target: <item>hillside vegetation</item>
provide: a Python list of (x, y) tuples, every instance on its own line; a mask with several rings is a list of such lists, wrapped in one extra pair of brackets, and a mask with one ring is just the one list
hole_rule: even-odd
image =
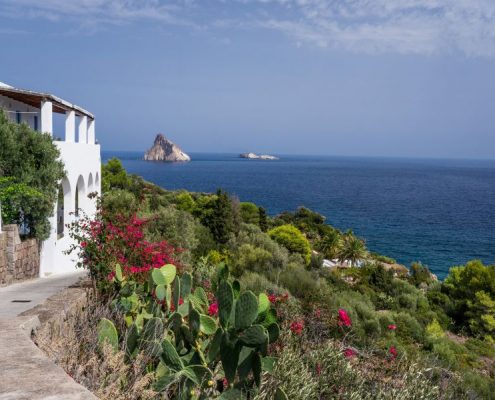
[[(271, 217), (260, 206), (240, 201), (219, 189), (215, 194), (168, 191), (127, 173), (115, 158), (103, 167), (103, 193), (100, 216), (93, 222), (82, 219), (71, 228), (80, 245), (72, 250), (81, 254), (81, 265), (90, 271), (98, 297), (82, 317), (66, 328), (79, 344), (74, 361), (61, 364), (77, 379), (103, 398), (335, 399), (495, 399), (495, 268), (474, 260), (463, 266), (453, 267), (444, 282), (439, 282), (420, 262), (412, 265), (409, 272), (385, 256), (370, 253), (364, 242), (350, 231), (344, 233), (327, 224), (324, 217), (305, 208)], [(86, 367), (95, 356), (100, 367), (117, 358), (111, 373), (103, 367), (90, 375)], [(344, 267), (322, 268), (323, 259), (333, 260)]]

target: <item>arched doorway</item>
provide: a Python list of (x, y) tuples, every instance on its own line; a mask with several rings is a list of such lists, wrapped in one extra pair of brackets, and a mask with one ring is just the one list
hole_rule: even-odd
[(84, 182), (84, 178), (80, 175), (77, 181), (75, 193), (75, 207), (74, 211), (76, 217), (79, 217), (80, 213), (80, 209), (84, 209), (84, 204), (86, 193), (85, 185)]
[(64, 236), (65, 226), (68, 221), (68, 212), (70, 209), (71, 195), (70, 184), (67, 178), (63, 178), (62, 182), (60, 183), (58, 191), (57, 212), (56, 217), (57, 215), (57, 238), (59, 239)]

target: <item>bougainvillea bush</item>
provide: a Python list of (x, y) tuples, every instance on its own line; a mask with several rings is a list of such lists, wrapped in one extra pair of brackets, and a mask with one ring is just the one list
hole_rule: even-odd
[(92, 279), (98, 286), (100, 291), (104, 292), (109, 289), (112, 278), (115, 273), (115, 265), (119, 264), (124, 276), (132, 275), (135, 280), (141, 282), (146, 281), (147, 272), (167, 264), (179, 265), (176, 261), (176, 257), (182, 250), (173, 247), (166, 241), (150, 242), (145, 239), (144, 230), (147, 220), (139, 218), (135, 215), (130, 216), (120, 215), (112, 216), (111, 220), (107, 219), (104, 212), (100, 210), (94, 218), (84, 216), (74, 221), (69, 225), (71, 238), (75, 239), (76, 244), (70, 248), (69, 252), (77, 257), (79, 267), (83, 267), (88, 270)]

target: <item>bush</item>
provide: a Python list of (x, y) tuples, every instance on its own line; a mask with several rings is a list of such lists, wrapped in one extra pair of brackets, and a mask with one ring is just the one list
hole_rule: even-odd
[(309, 242), (304, 236), (301, 231), (292, 225), (284, 225), (271, 229), (268, 233), (270, 237), (278, 243), (287, 248), (290, 252), (297, 253), (302, 255), (306, 264), (309, 265), (310, 261), (311, 254), (311, 250)]
[(59, 187), (59, 183), (65, 175), (63, 163), (59, 159), (60, 154), (50, 135), (34, 131), (25, 124), (16, 124), (9, 121), (0, 109), (0, 177), (5, 178), (0, 185), (0, 200), (2, 204), (2, 215), (4, 224), (19, 224), (27, 235), (42, 240), (46, 239), (50, 233), (50, 224), (49, 219), (53, 213)]
[(125, 215), (129, 217), (135, 214), (138, 209), (138, 205), (135, 196), (131, 193), (125, 190), (121, 189), (115, 189), (105, 194), (102, 199), (102, 206), (105, 211), (105, 217), (109, 220), (113, 220), (114, 217), (118, 215)]
[(241, 202), (240, 205), (240, 209), (242, 220), (245, 223), (257, 225), (259, 225), (260, 221), (260, 213), (259, 209), (254, 203), (248, 202)]
[(146, 226), (146, 236), (150, 241), (155, 242), (165, 240), (176, 247), (184, 250), (180, 255), (179, 260), (184, 263), (191, 263), (192, 259), (192, 254), (200, 242), (196, 236), (198, 222), (189, 213), (170, 207), (162, 209), (150, 219)]

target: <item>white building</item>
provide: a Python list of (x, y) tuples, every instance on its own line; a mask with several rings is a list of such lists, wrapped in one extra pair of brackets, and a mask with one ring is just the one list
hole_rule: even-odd
[[(15, 88), (0, 82), (0, 106), (11, 120), (18, 123), (26, 123), (34, 130), (50, 134), (54, 139), (55, 145), (59, 148), (62, 160), (65, 166), (66, 176), (60, 184), (59, 200), (54, 206), (54, 214), (51, 218), (51, 230), (50, 237), (42, 243), (41, 248), (40, 277), (55, 273), (71, 271), (75, 269), (74, 255), (69, 256), (63, 253), (69, 248), (71, 241), (65, 226), (83, 213), (93, 216), (96, 210), (96, 200), (88, 198), (89, 193), (101, 194), (101, 168), (100, 145), (95, 142), (95, 120), (94, 115), (82, 108), (53, 95)], [(54, 118), (61, 118), (65, 120), (61, 123), (63, 132), (54, 132)]]

